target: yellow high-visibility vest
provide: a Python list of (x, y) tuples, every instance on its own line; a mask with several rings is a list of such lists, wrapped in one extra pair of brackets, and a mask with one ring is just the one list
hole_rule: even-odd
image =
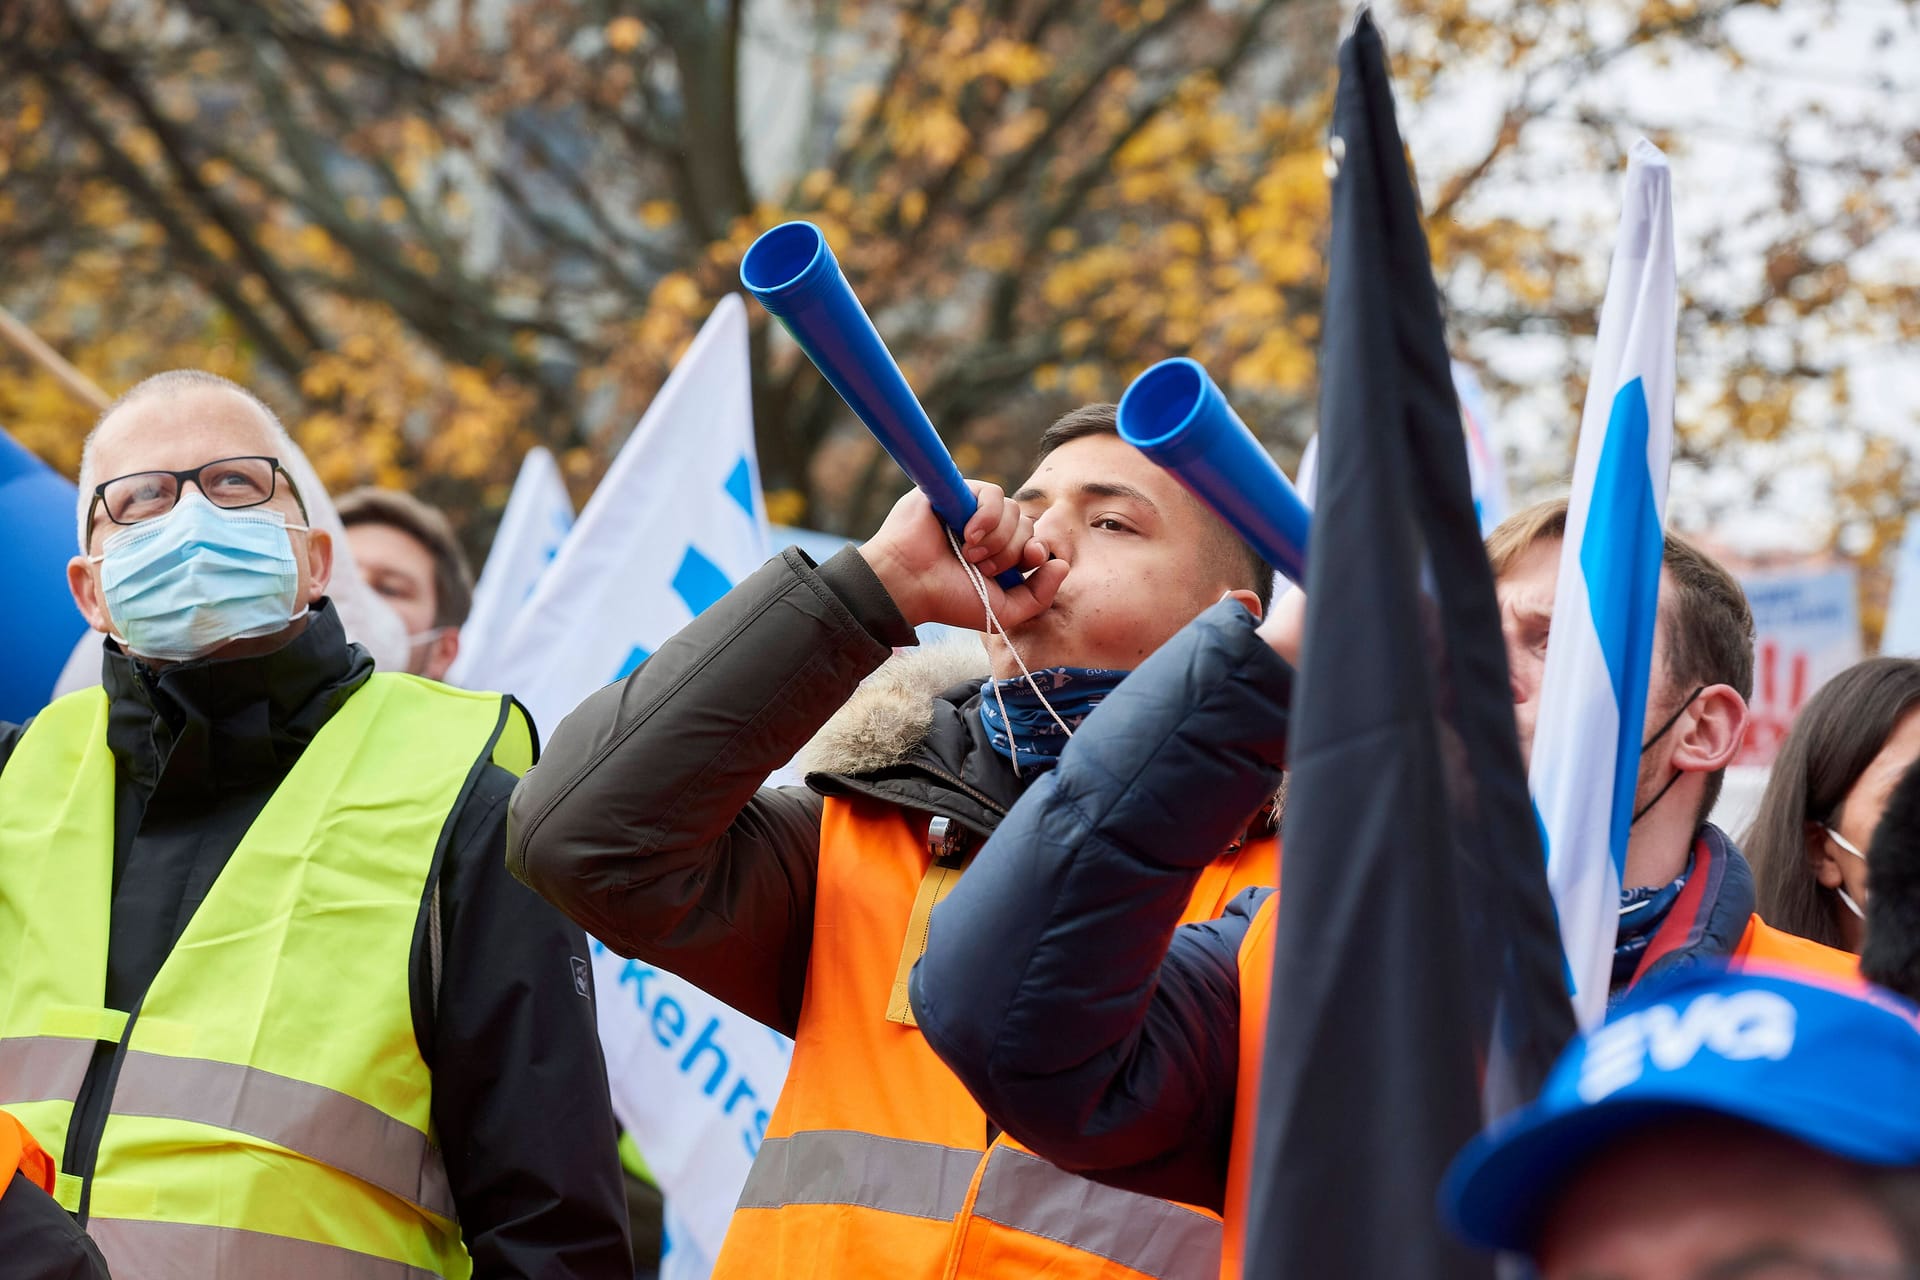
[(32, 721), (0, 775), (0, 1101), (58, 1161), (64, 1153), (77, 1095), (99, 1044), (113, 1046), (112, 1099), (89, 1178), (61, 1170), (55, 1196), (82, 1218), (115, 1275), (411, 1280), (471, 1273), (431, 1118), (432, 1078), (416, 1041), (410, 1001), (415, 929), (460, 801), (489, 761), (521, 774), (534, 754), (530, 723), (511, 700), (396, 674), (374, 674), (319, 731), (243, 837), (134, 1010), (104, 1008), (113, 860), (115, 768), (106, 735), (108, 697), (97, 688), (60, 698)]

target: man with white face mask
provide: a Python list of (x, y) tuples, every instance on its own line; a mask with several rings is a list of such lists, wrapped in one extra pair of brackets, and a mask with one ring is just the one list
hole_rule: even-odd
[(471, 609), (474, 581), (467, 559), (445, 514), (408, 493), (367, 487), (342, 495), (337, 505), (357, 567), (370, 588), (388, 604), (407, 627), (407, 671), (436, 680), (443, 679), (459, 653), (460, 631)]
[(117, 1275), (614, 1276), (628, 1268), (611, 1118), (582, 936), (503, 871), (505, 800), (534, 753), (532, 728), (512, 700), (374, 672), (326, 597), (334, 553), (278, 459), (291, 446), (269, 409), (243, 388), (208, 374), (181, 370), (144, 381), (108, 410), (89, 439), (82, 467), (79, 553), (69, 566), (71, 592), (104, 641), (103, 686), (60, 698), (24, 726), (0, 726), (0, 1102), (59, 1164), (55, 1196), (89, 1233)]

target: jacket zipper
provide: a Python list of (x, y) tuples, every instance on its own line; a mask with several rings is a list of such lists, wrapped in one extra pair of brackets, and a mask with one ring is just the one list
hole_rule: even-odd
[(76, 1222), (84, 1229), (89, 1219), (92, 1186), (105, 1127), (110, 1118), (118, 1078), (145, 995), (130, 1012), (119, 1040), (104, 1063), (96, 1062), (90, 1070), (104, 1073), (98, 1093), (89, 1099), (89, 1108), (84, 1116), (75, 1114), (73, 1122), (74, 1136), (82, 1138), (76, 1149), (70, 1140), (68, 1152), (76, 1157), (73, 1168), (65, 1171), (81, 1179), (80, 1199), (74, 1214)]
[(1000, 817), (1004, 817), (1007, 812), (1006, 808), (960, 779), (936, 767), (916, 762), (914, 767), (929, 774), (980, 803), (984, 807)]

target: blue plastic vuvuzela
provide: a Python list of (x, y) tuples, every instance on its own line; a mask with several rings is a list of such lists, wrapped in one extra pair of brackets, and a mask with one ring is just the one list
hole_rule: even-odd
[[(743, 285), (783, 326), (830, 384), (926, 496), (941, 519), (958, 535), (979, 505), (930, 420), (841, 271), (820, 229), (812, 223), (792, 220), (763, 233), (749, 248), (739, 270)], [(999, 573), (997, 580), (1004, 589), (1019, 586), (1024, 577), (1016, 568)]]
[(1185, 357), (1161, 361), (1140, 374), (1126, 390), (1118, 409), (1120, 437), (1161, 466), (1218, 515), (1283, 575), (1304, 586), (1310, 511), (1276, 463), (1232, 409), (1200, 363)]

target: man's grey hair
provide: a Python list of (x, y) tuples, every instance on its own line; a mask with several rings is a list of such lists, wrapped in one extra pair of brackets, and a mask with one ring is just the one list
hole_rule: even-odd
[(284, 459), (298, 456), (298, 450), (278, 416), (259, 396), (232, 380), (204, 370), (183, 368), (163, 372), (147, 377), (113, 401), (100, 415), (85, 439), (79, 470), (76, 519), (78, 543), (83, 554), (88, 551), (88, 516), (94, 497), (94, 489), (101, 481), (95, 476), (95, 445), (101, 426), (117, 411), (131, 404), (159, 396), (200, 389), (219, 389), (237, 394), (252, 404), (259, 412), (266, 425), (275, 453)]

